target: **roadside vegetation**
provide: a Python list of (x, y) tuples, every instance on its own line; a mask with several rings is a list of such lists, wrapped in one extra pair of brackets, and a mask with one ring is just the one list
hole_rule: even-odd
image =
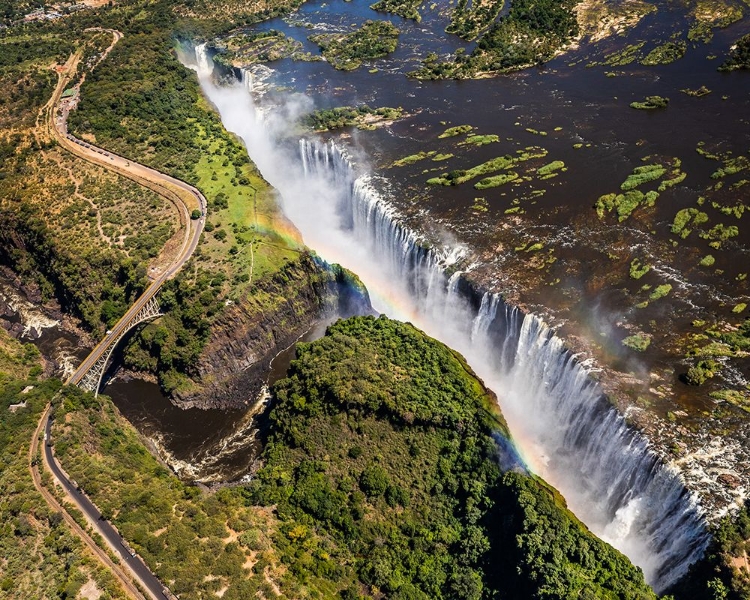
[[(134, 2), (109, 12), (75, 14), (64, 33), (53, 24), (31, 24), (23, 29), (38, 32), (35, 40), (26, 34), (0, 40), (11, 49), (19, 44), (28, 60), (20, 63), (12, 51), (2, 55), (8, 64), (0, 69), (9, 102), (0, 102), (0, 120), (17, 128), (0, 132), (2, 167), (0, 213), (6, 226), (0, 232), (0, 258), (29, 282), (34, 282), (42, 301), (57, 300), (98, 337), (116, 321), (147, 284), (147, 275), (160, 274), (183, 243), (175, 208), (146, 188), (66, 154), (42, 134), (40, 112), (57, 82), (49, 65), (64, 63), (71, 51), (83, 48), (86, 77), (78, 107), (69, 117), (69, 129), (80, 138), (199, 186), (209, 202), (204, 236), (191, 262), (161, 294), (162, 307), (169, 312), (161, 324), (148, 325), (125, 352), (127, 365), (156, 372), (165, 391), (193, 388), (185, 371), (196, 362), (208, 338), (210, 324), (229, 304), (255, 294), (255, 304), (270, 300), (267, 292), (255, 292), (255, 286), (300, 259), (300, 239), (280, 213), (272, 191), (249, 160), (243, 145), (225, 131), (218, 117), (201, 95), (195, 75), (174, 57), (174, 34), (183, 26), (167, 2), (146, 7)], [(104, 62), (90, 70), (111, 34), (81, 32), (88, 26), (113, 27), (125, 33)], [(16, 104), (19, 91), (28, 95)], [(203, 29), (219, 25), (202, 23)]]
[[(0, 40), (0, 56), (8, 60), (0, 71), (0, 125), (0, 218), (4, 225), (0, 231), (0, 260), (22, 276), (43, 302), (55, 299), (81, 319), (88, 328), (103, 333), (145, 285), (147, 269), (163, 260), (162, 250), (176, 228), (176, 215), (171, 207), (150, 191), (105, 170), (82, 162), (61, 151), (43, 132), (43, 106), (49, 99), (57, 81), (49, 65), (63, 63), (77, 44), (96, 53), (102, 51), (97, 39), (101, 33), (64, 36), (53, 32), (50, 25), (33, 24)], [(26, 51), (18, 56), (4, 50), (20, 44)]]
[(42, 370), (38, 350), (32, 345), (18, 343), (0, 327), (0, 471), (0, 598), (75, 598), (84, 586), (103, 600), (127, 597), (107, 570), (103, 568), (65, 524), (60, 514), (50, 510), (44, 499), (35, 489), (29, 469), (28, 454), (32, 436), (45, 406), (61, 385), (57, 380), (38, 380)]

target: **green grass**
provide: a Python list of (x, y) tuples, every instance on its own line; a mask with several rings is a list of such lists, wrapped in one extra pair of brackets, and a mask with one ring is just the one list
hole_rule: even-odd
[[(462, 184), (480, 176), (511, 168), (529, 160), (545, 157), (548, 151), (538, 147), (530, 147), (523, 150), (517, 150), (517, 156), (508, 154), (485, 162), (465, 170), (461, 169), (445, 173), (438, 177), (434, 177), (427, 180), (428, 185), (436, 185), (453, 186)], [(498, 176), (491, 180), (487, 178), (474, 186), (478, 189), (486, 189), (478, 186), (495, 187), (518, 177), (508, 178), (507, 174)]]
[(642, 264), (639, 259), (636, 258), (632, 260), (630, 265), (629, 272), (630, 277), (637, 280), (644, 276), (644, 275), (650, 271), (651, 266), (647, 264)]
[(687, 46), (685, 42), (680, 41), (676, 42), (667, 42), (651, 50), (648, 55), (641, 60), (641, 64), (650, 66), (668, 64), (680, 59), (684, 56)]
[(708, 222), (708, 214), (691, 207), (678, 211), (674, 218), (671, 228), (672, 233), (676, 234), (684, 239), (688, 237), (692, 230), (688, 226), (696, 227), (704, 223)]
[(537, 169), (537, 174), (541, 177), (546, 177), (553, 174), (556, 174), (556, 172), (565, 168), (565, 162), (558, 160), (552, 162)]
[[(279, 211), (273, 192), (254, 166), (246, 160), (237, 165), (230, 161), (233, 149), (219, 141), (211, 141), (204, 137), (200, 141), (207, 146), (195, 168), (199, 187), (210, 200), (207, 222), (211, 223), (212, 231), (204, 234), (203, 261), (209, 261), (214, 271), (224, 271), (227, 277), (226, 293), (235, 298), (242, 296), (245, 290), (252, 282), (278, 271), (287, 261), (296, 259), (301, 248), (299, 240), (283, 234), (287, 227)], [(250, 278), (245, 282), (238, 280), (237, 275), (248, 274)], [(216, 234), (219, 230), (225, 232), (226, 236), (223, 240), (217, 239)], [(236, 253), (229, 252), (236, 247)]]
[(648, 192), (652, 195), (643, 194), (640, 190), (631, 190), (621, 194), (617, 194), (613, 193), (602, 196), (597, 200), (596, 208), (599, 218), (604, 218), (605, 212), (609, 212), (615, 210), (618, 216), (618, 222), (624, 222), (640, 205), (649, 206), (653, 206), (657, 196), (659, 195), (654, 192)]
[(404, 157), (393, 162), (391, 166), (395, 166), (399, 167), (413, 164), (436, 154), (436, 151), (422, 151), (422, 152)]
[(746, 390), (736, 390), (726, 389), (712, 392), (708, 395), (715, 399), (724, 401), (734, 405), (749, 413), (750, 413), (750, 391)]
[(655, 164), (636, 167), (633, 171), (620, 186), (621, 190), (625, 191), (632, 190), (646, 183), (659, 179), (666, 173), (666, 169), (664, 166)]
[(655, 96), (647, 96), (644, 101), (635, 101), (630, 104), (631, 108), (642, 110), (651, 110), (665, 108), (668, 106), (669, 98), (653, 95)]
[(672, 289), (672, 284), (663, 284), (656, 287), (653, 292), (649, 295), (649, 300), (652, 301), (657, 300), (664, 297), (670, 293)]
[(687, 176), (687, 173), (678, 170), (672, 173), (672, 177), (668, 179), (663, 180), (660, 184), (658, 188), (658, 192), (663, 192), (670, 188), (675, 186), (684, 181)]
[(480, 190), (488, 189), (504, 185), (519, 178), (519, 174), (511, 171), (505, 174), (484, 178), (474, 185), (475, 189)]
[(499, 142), (499, 136), (492, 134), (490, 135), (472, 135), (467, 137), (464, 141), (459, 143), (459, 145), (467, 145), (482, 146), (490, 144)]
[[(615, 211), (620, 222), (625, 221), (639, 207), (653, 207), (661, 193), (682, 182), (687, 175), (680, 170), (681, 162), (678, 158), (664, 160), (660, 163), (647, 164), (635, 168), (619, 187), (624, 193), (619, 194), (615, 193), (605, 194), (598, 199), (595, 206), (600, 220), (608, 212)], [(689, 232), (685, 227), (689, 219), (693, 217), (693, 210), (697, 213), (696, 209), (685, 209), (678, 214), (673, 225), (673, 232), (678, 233), (685, 231)], [(645, 192), (638, 189), (659, 179), (663, 179), (656, 190), (652, 189)], [(662, 178), (669, 173), (669, 179)], [(652, 157), (644, 157), (644, 162)]]
[(27, 379), (32, 376), (41, 375), (40, 354), (36, 346), (31, 343), (23, 343), (11, 337), (4, 329), (0, 327), (0, 385), (9, 380)]
[(605, 56), (604, 64), (608, 66), (625, 66), (630, 64), (637, 60), (641, 54), (641, 50), (645, 44), (645, 42), (640, 42), (628, 45), (621, 50), (609, 54)]

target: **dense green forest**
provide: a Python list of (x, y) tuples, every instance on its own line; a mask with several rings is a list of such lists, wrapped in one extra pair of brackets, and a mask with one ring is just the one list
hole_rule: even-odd
[(234, 486), (209, 494), (183, 484), (156, 463), (106, 398), (70, 390), (58, 412), (54, 432), (57, 453), (66, 468), (159, 574), (183, 599), (202, 598), (224, 589), (223, 598), (273, 597), (273, 587), (286, 598), (518, 598), (591, 598), (654, 599), (641, 574), (625, 557), (593, 536), (565, 507), (560, 496), (540, 480), (526, 474), (515, 457), (494, 398), (482, 386), (459, 355), (410, 326), (383, 318), (357, 317), (332, 325), (323, 340), (301, 345), (287, 377), (275, 384), (262, 468), (249, 486)]
[(493, 399), (457, 354), (408, 325), (384, 318), (358, 317), (332, 325), (323, 340), (300, 346), (287, 378), (274, 386), (276, 405), (270, 416), (272, 434), (264, 452), (266, 465), (250, 487), (250, 497), (261, 504), (275, 507), (286, 527), (300, 532), (301, 540), (320, 538), (310, 550), (295, 544), (279, 547), (293, 571), (312, 575), (330, 568), (320, 555), (335, 555), (337, 564), (352, 566), (359, 583), (348, 588), (344, 597), (357, 598), (383, 593), (389, 598), (654, 598), (639, 572), (622, 555), (590, 534), (565, 508), (562, 498), (540, 481), (518, 468), (503, 474), (499, 462), (513, 463), (507, 431)]
[(357, 68), (361, 65), (363, 60), (378, 58), (395, 51), (398, 43), (399, 30), (391, 23), (387, 21), (366, 21), (361, 28), (347, 34), (321, 34), (310, 36), (310, 40), (320, 46), (323, 55), (336, 69), (345, 70), (352, 70)]

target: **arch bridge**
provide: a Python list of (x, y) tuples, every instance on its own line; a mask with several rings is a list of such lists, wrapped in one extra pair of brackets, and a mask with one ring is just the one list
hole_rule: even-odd
[(76, 385), (84, 390), (92, 392), (97, 395), (108, 363), (111, 356), (118, 344), (127, 333), (142, 323), (152, 320), (163, 315), (157, 300), (158, 285), (152, 285), (136, 302), (133, 306), (94, 349), (70, 378), (67, 383)]

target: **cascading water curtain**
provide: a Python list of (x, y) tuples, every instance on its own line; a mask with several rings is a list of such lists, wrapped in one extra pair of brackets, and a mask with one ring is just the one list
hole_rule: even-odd
[(459, 251), (441, 252), (424, 244), (417, 235), (402, 224), (394, 207), (384, 200), (370, 176), (357, 176), (349, 157), (334, 144), (300, 140), (300, 158), (308, 177), (328, 177), (329, 185), (337, 187), (341, 228), (350, 232), (352, 243), (363, 244), (378, 258), (385, 272), (412, 295), (416, 324), (463, 353), (480, 376), (495, 389), (519, 446), (529, 445), (530, 464), (561, 490), (573, 511), (597, 534), (622, 551), (644, 570), (646, 578), (658, 592), (677, 580), (704, 551), (709, 538), (699, 506), (676, 471), (667, 466), (650, 450), (646, 438), (627, 425), (623, 417), (607, 401), (585, 367), (566, 349), (563, 342), (537, 317), (509, 306), (496, 294), (486, 294), (473, 304), (456, 283), (460, 272), (449, 278), (447, 274), (461, 257)]
[(202, 76), (202, 88), (218, 108), (228, 129), (241, 136), (264, 177), (279, 191), (283, 208), (310, 246), (327, 260), (341, 263), (361, 277), (373, 296), (389, 302), (386, 307), (462, 353), (476, 372), (497, 395), (515, 441), (528, 465), (560, 490), (577, 516), (600, 536), (613, 544), (644, 570), (647, 581), (659, 592), (678, 579), (703, 552), (709, 539), (699, 505), (684, 486), (679, 474), (660, 461), (641, 434), (628, 427), (621, 415), (604, 399), (601, 391), (585, 367), (566, 350), (561, 340), (537, 317), (507, 305), (499, 296), (474, 294), (460, 273), (463, 251), (459, 246), (445, 250), (426, 244), (408, 227), (379, 191), (381, 179), (357, 174), (347, 154), (334, 144), (302, 140), (294, 153), (277, 141), (271, 128), (272, 113), (260, 120), (245, 87), (223, 91)]

